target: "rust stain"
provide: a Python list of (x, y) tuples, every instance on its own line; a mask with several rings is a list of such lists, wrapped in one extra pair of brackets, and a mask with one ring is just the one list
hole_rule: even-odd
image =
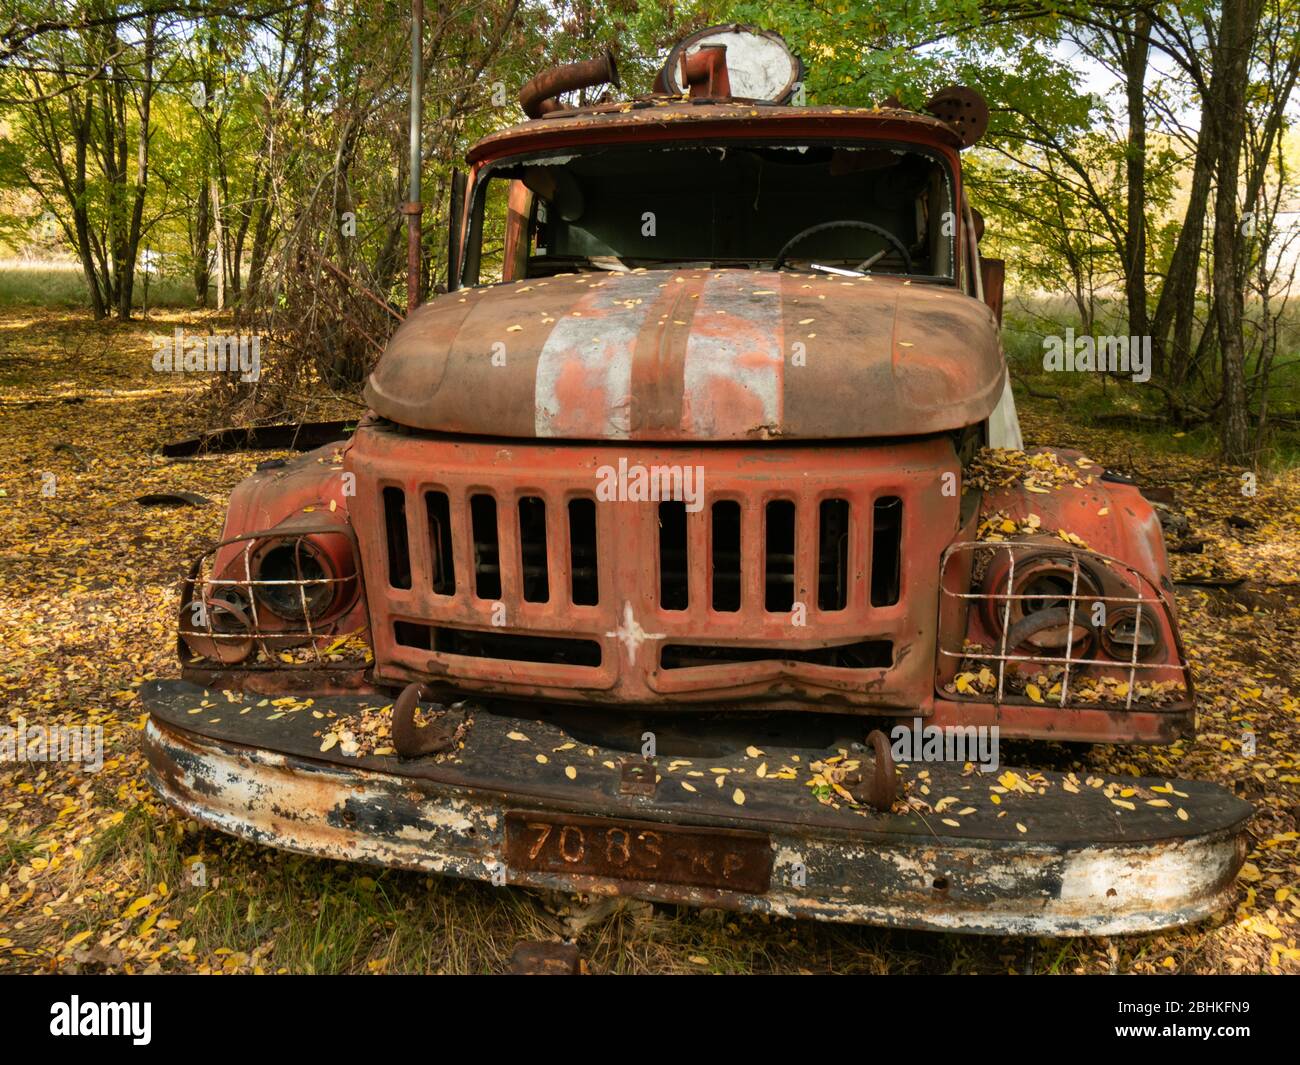
[[(707, 861), (708, 873), (691, 865), (690, 831), (679, 838), (687, 856), (674, 875), (694, 882), (660, 880), (643, 867), (636, 880), (618, 875), (623, 836), (570, 836), (558, 850), (563, 825), (627, 828), (628, 822), (595, 819), (555, 806), (520, 810), (523, 822), (551, 826), (548, 855), (520, 861), (518, 846), (533, 847), (542, 833), (535, 831), (511, 847), (506, 830), (510, 807), (489, 798), (382, 773), (322, 766), (266, 751), (234, 748), (149, 723), (144, 736), (151, 783), (170, 804), (208, 825), (259, 842), (307, 854), (490, 881), (501, 875), (512, 885), (733, 909), (782, 916), (920, 929), (1026, 935), (1105, 935), (1152, 931), (1201, 919), (1230, 904), (1247, 844), (1241, 823), (1187, 832), (1183, 837), (1104, 845), (1036, 845), (1029, 841), (989, 847), (986, 842), (931, 835), (886, 840), (873, 832), (820, 834), (774, 822), (768, 826), (769, 881), (739, 880), (758, 852), (738, 853), (724, 871), (725, 846)], [(594, 874), (577, 854), (594, 844), (610, 848)], [(656, 859), (647, 836), (638, 858), (642, 866)], [(660, 822), (666, 840), (674, 826)], [(766, 838), (750, 830), (744, 839)]]

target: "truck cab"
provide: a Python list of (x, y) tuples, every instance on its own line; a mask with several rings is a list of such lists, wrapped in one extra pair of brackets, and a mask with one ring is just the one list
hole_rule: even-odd
[[(349, 438), (253, 476), (234, 490), (222, 541), (194, 565), (181, 597), (181, 679), (150, 686), (147, 740), (155, 787), (182, 811), (223, 829), (301, 851), (537, 887), (606, 892), (796, 916), (984, 932), (1107, 933), (1181, 924), (1223, 905), (1242, 859), (1248, 805), (1210, 786), (978, 766), (952, 741), (1000, 738), (1163, 744), (1192, 734), (1194, 699), (1155, 510), (1128, 480), (1064, 449), (1023, 450), (1000, 339), (1002, 265), (978, 254), (983, 224), (963, 190), (961, 155), (982, 133), (988, 110), (970, 89), (945, 89), (925, 110), (795, 106), (790, 85), (758, 61), (774, 35), (716, 26), (673, 50), (656, 94), (566, 107), (556, 96), (618, 80), (612, 56), (541, 75), (522, 94), (528, 120), (477, 143), (450, 241), (449, 290), (408, 313), (364, 387), (368, 413)], [(206, 713), (229, 699), (241, 713)]]

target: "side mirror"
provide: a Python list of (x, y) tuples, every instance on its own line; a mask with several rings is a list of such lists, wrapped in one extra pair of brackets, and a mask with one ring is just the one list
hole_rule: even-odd
[(1002, 314), (1005, 277), (1005, 261), (1000, 259), (980, 259), (981, 278), (984, 300), (994, 313), (1000, 326), (1002, 322)]

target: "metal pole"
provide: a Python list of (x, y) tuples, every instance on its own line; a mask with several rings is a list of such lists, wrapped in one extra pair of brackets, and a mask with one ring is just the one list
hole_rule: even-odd
[(409, 137), (409, 178), (408, 201), (403, 210), (407, 217), (408, 239), (408, 314), (420, 304), (421, 255), (420, 250), (421, 231), (420, 218), (422, 210), (421, 193), (421, 140), (423, 77), (422, 54), (422, 26), (424, 15), (424, 0), (412, 0), (410, 120)]

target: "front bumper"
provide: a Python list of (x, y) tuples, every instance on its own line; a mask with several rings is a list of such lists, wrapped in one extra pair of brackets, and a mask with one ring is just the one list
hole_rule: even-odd
[[(263, 698), (203, 689), (183, 682), (151, 682), (142, 693), (151, 716), (144, 736), (151, 783), (167, 802), (203, 823), (254, 841), (312, 855), (538, 888), (614, 895), (785, 916), (929, 930), (1038, 935), (1104, 935), (1147, 931), (1196, 921), (1229, 904), (1244, 854), (1249, 805), (1211, 784), (1126, 778), (1115, 782), (1134, 793), (1116, 803), (1106, 794), (1110, 781), (1073, 783), (1060, 773), (1013, 771), (1028, 788), (997, 791), (998, 781), (947, 762), (899, 767), (910, 794), (940, 810), (882, 814), (849, 805), (823, 805), (806, 784), (809, 763), (833, 756), (845, 745), (838, 740), (823, 749), (777, 747), (755, 734), (750, 744), (677, 759), (660, 754), (654, 794), (627, 794), (621, 765), (629, 754), (587, 742), (577, 730), (494, 707), (478, 709), (460, 750), (437, 758), (355, 757), (320, 749), (322, 721), (334, 726), (383, 700), (340, 695), (285, 709)], [(507, 856), (507, 815), (548, 820), (610, 819), (613, 823), (765, 837), (771, 860), (767, 890), (650, 879), (584, 875), (561, 868), (522, 867)], [(757, 775), (759, 765), (798, 767), (796, 780)]]

